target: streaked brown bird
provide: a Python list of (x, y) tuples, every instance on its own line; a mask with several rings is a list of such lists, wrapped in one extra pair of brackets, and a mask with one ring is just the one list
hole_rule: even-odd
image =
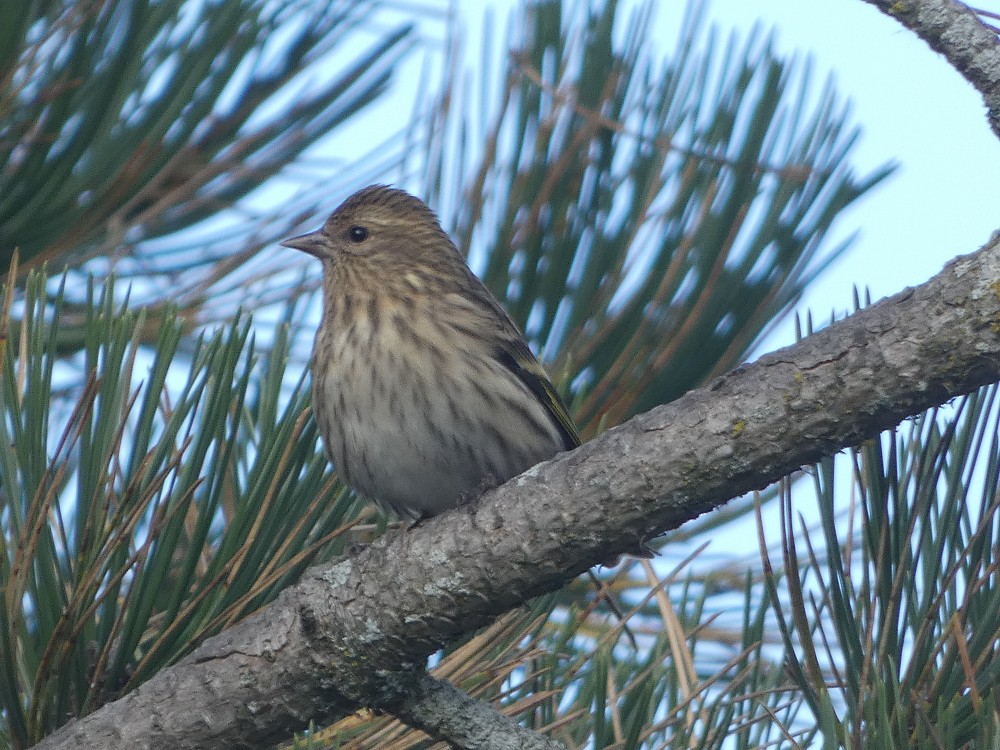
[(313, 255), (323, 264), (323, 316), (316, 337), (312, 361), (314, 410), (327, 452), (343, 480), (379, 505), (405, 518), (418, 519), (439, 514), (486, 487), (504, 481), (581, 442), (568, 411), (512, 319), (469, 268), (427, 204), (401, 190), (377, 184), (353, 194), (336, 209), (320, 230), (286, 240), (281, 244)]

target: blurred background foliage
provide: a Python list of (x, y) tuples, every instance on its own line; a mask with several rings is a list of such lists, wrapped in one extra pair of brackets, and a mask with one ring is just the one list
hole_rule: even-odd
[[(838, 216), (892, 171), (855, 176), (849, 158), (858, 133), (831, 84), (816, 86), (805, 62), (778, 59), (763, 33), (744, 41), (705, 28), (694, 1), (673, 44), (649, 38), (651, 6), (527, 0), (502, 34), (487, 23), (482, 59), (469, 70), (453, 17), (408, 7), (332, 0), (18, 0), (0, 7), (0, 254), (10, 271), (2, 311), (0, 347), (0, 744), (24, 748), (68, 720), (123, 694), (276, 595), (307, 566), (383, 529), (386, 523), (340, 485), (322, 454), (310, 414), (306, 364), (315, 320), (317, 268), (274, 247), (276, 239), (319, 223), (340, 199), (371, 181), (395, 182), (430, 200), (477, 270), (520, 323), (567, 396), (587, 437), (677, 395), (738, 364), (845, 246), (827, 237)], [(792, 512), (791, 480), (667, 535), (662, 557), (600, 571), (606, 590), (626, 606), (624, 620), (583, 580), (511, 614), (433, 659), (436, 672), (573, 747), (978, 747), (995, 741), (995, 535), (998, 438), (994, 390), (987, 389), (943, 414), (935, 413), (800, 475)], [(363, 712), (293, 740), (300, 747), (429, 747), (426, 736)], [(357, 125), (387, 98), (400, 69), (425, 65), (412, 115), (389, 141), (357, 147)], [(762, 554), (737, 559), (706, 546), (712, 535), (757, 517)], [(429, 23), (445, 28), (444, 42), (418, 32)], [(339, 146), (352, 160), (330, 160), (325, 149)]]
[[(119, 278), (132, 282), (136, 301), (146, 305), (148, 317), (167, 302), (191, 325), (233, 316), (235, 304), (214, 311), (225, 291), (239, 297), (248, 276), (267, 272), (254, 262), (311, 209), (291, 201), (277, 212), (258, 212), (243, 200), (387, 91), (392, 72), (414, 47), (413, 25), (401, 24), (387, 30), (371, 23), (377, 2), (234, 0), (85, 0), (16, 0), (0, 6), (0, 250), (5, 269), (17, 248), (25, 271), (41, 267), (85, 269), (105, 276), (112, 267)], [(66, 349), (79, 345), (80, 324), (67, 322), (62, 333)]]

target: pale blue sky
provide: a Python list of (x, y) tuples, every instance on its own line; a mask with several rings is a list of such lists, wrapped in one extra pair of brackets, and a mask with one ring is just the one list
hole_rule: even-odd
[(864, 131), (853, 160), (863, 172), (890, 158), (899, 162), (899, 171), (856, 206), (842, 219), (841, 230), (858, 229), (861, 233), (852, 251), (813, 286), (804, 302), (816, 314), (849, 307), (851, 284), (867, 285), (876, 299), (926, 281), (954, 256), (977, 250), (1000, 225), (997, 209), (1000, 184), (1000, 144), (989, 129), (980, 96), (947, 62), (909, 31), (861, 0), (827, 0), (823, 3), (794, 0), (714, 0), (709, 11), (718, 24), (748, 29), (756, 17), (776, 26), (779, 50), (809, 54), (813, 57), (818, 73), (833, 72), (840, 92), (852, 100), (856, 119)]
[[(911, 33), (861, 0), (712, 0), (707, 15), (724, 35), (733, 28), (747, 35), (758, 20), (764, 30), (775, 28), (776, 50), (783, 55), (811, 56), (816, 90), (832, 74), (839, 95), (853, 102), (853, 121), (864, 129), (852, 161), (861, 176), (892, 160), (900, 163), (896, 173), (842, 216), (832, 239), (860, 232), (852, 250), (814, 284), (797, 310), (808, 309), (824, 321), (833, 309), (842, 314), (851, 307), (852, 285), (870, 288), (875, 300), (929, 279), (952, 257), (978, 249), (1000, 225), (994, 209), (1000, 189), (1000, 144), (988, 128), (980, 96), (945, 61)], [(440, 45), (432, 42), (422, 63), (417, 56), (402, 68), (389, 96), (374, 114), (339, 132), (333, 149), (346, 159), (359, 156), (358, 145), (386, 140), (412, 116), (412, 102), (422, 77), (440, 61)], [(487, 3), (460, 0), (454, 4), (470, 69), (480, 64), (484, 8), (491, 7), (495, 19), (492, 49), (495, 61), (503, 52), (502, 30), (517, 0), (493, 0)], [(443, 41), (448, 3), (443, 0), (416, 5), (400, 4), (390, 14), (392, 21), (417, 20), (422, 37)], [(667, 0), (657, 3), (652, 37), (665, 53), (675, 41), (687, 0)], [(763, 345), (769, 350), (794, 340), (790, 323), (777, 330)], [(345, 143), (351, 144), (351, 152), (339, 151)], [(330, 196), (332, 204), (345, 196)]]

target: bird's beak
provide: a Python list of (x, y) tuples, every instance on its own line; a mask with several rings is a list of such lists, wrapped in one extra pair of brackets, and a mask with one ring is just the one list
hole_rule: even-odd
[(285, 240), (280, 243), (283, 246), (304, 252), (321, 259), (325, 254), (324, 250), (325, 240), (321, 230), (320, 230), (296, 236)]

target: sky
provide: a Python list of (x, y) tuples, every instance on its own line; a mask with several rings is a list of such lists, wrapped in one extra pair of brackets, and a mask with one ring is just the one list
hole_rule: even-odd
[[(874, 301), (927, 281), (958, 255), (974, 252), (1000, 227), (1000, 143), (989, 128), (981, 96), (945, 60), (911, 32), (861, 0), (827, 0), (821, 3), (798, 0), (713, 0), (708, 12), (720, 29), (733, 28), (749, 32), (757, 20), (776, 31), (776, 49), (781, 55), (811, 55), (818, 81), (832, 74), (839, 94), (852, 100), (854, 120), (863, 130), (852, 159), (857, 174), (865, 174), (889, 160), (899, 163), (895, 173), (844, 213), (835, 232), (843, 236), (859, 232), (852, 249), (810, 286), (796, 310), (827, 320), (832, 309), (841, 316), (852, 307), (852, 286), (870, 289)], [(735, 552), (749, 560), (757, 559), (756, 533), (741, 524), (730, 524), (715, 535), (711, 550)], [(796, 340), (791, 316), (765, 339), (751, 358)], [(682, 3), (667, 2), (659, 6), (659, 22), (673, 30)], [(815, 500), (804, 497), (796, 501), (796, 510), (814, 521)], [(777, 508), (765, 509), (765, 529), (777, 520)], [(847, 461), (837, 464), (847, 471)]]
[[(792, 0), (714, 0), (709, 11), (716, 24), (749, 30), (756, 18), (776, 27), (779, 52), (812, 55), (818, 74), (833, 73), (839, 91), (853, 102), (855, 118), (864, 130), (853, 160), (862, 174), (889, 159), (900, 163), (896, 173), (847, 212), (841, 222), (841, 230), (861, 232), (852, 250), (810, 289), (800, 308), (826, 314), (832, 309), (845, 310), (850, 306), (852, 284), (870, 288), (874, 300), (928, 280), (953, 257), (978, 250), (1000, 226), (1000, 216), (996, 210), (1000, 184), (1000, 144), (988, 126), (981, 97), (947, 62), (915, 35), (862, 0), (831, 0), (821, 3)], [(666, 22), (665, 6), (659, 12)]]
[[(725, 37), (732, 29), (744, 36), (774, 29), (775, 49), (781, 56), (811, 57), (816, 90), (832, 75), (839, 95), (852, 101), (854, 122), (862, 127), (862, 136), (852, 155), (856, 174), (865, 176), (890, 160), (898, 163), (897, 171), (842, 215), (830, 241), (859, 233), (851, 250), (814, 283), (796, 309), (826, 320), (834, 310), (840, 317), (852, 308), (852, 286), (869, 289), (875, 300), (928, 280), (954, 256), (976, 251), (1000, 225), (994, 209), (1000, 185), (1000, 144), (988, 127), (981, 98), (947, 62), (909, 31), (862, 0), (826, 0), (822, 3), (799, 0), (710, 0), (707, 17)], [(384, 106), (394, 114), (359, 118), (354, 130), (361, 141), (386, 139), (413, 113), (413, 98), (427, 69), (417, 62), (402, 67)], [(501, 32), (517, 0), (493, 0), (487, 3), (458, 0), (452, 5), (464, 43), (464, 56), (470, 69), (479, 64), (483, 41), (484, 8), (493, 12), (496, 30)], [(441, 49), (447, 1), (395, 5), (393, 20), (415, 20), (429, 50)], [(677, 37), (687, 0), (664, 0), (656, 4), (652, 37), (666, 54)], [(758, 347), (756, 355), (795, 341), (791, 318)], [(491, 43), (495, 58), (503, 52), (501, 35)], [(344, 138), (346, 129), (337, 136), (356, 150), (358, 139)]]

